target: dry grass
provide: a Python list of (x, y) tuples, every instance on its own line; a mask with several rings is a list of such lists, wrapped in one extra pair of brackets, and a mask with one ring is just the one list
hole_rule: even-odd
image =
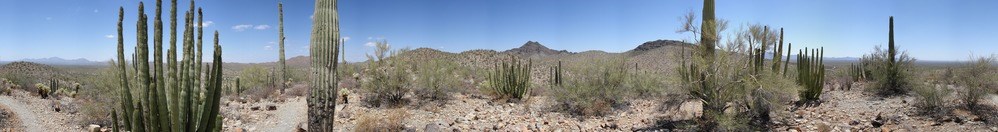
[(404, 131), (406, 128), (404, 122), (411, 115), (404, 109), (401, 108), (397, 109), (386, 110), (384, 114), (373, 112), (364, 114), (358, 118), (357, 124), (355, 126), (355, 131), (360, 132), (393, 132)]

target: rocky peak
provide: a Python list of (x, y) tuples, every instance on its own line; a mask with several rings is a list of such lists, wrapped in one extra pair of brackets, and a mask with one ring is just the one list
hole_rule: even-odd
[(534, 41), (528, 41), (520, 47), (504, 51), (506, 53), (518, 54), (523, 55), (550, 55), (566, 53), (571, 53), (565, 50), (560, 50), (560, 51), (547, 48), (548, 47), (544, 46), (538, 42)]
[(674, 45), (678, 45), (689, 44), (681, 41), (671, 40), (656, 40), (654, 41), (649, 41), (644, 43), (640, 45), (631, 51), (633, 51), (640, 52), (655, 49), (661, 47)]

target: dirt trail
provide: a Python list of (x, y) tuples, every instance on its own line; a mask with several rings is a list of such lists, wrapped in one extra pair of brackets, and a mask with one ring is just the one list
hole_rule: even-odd
[(294, 131), (299, 123), (303, 123), (307, 120), (306, 111), (307, 108), (304, 98), (296, 98), (287, 100), (287, 102), (278, 104), (278, 109), (274, 112), (274, 116), (277, 116), (277, 124), (271, 127), (265, 127), (262, 131), (274, 132), (279, 131)]
[(28, 109), (28, 105), (20, 101), (16, 100), (9, 96), (0, 96), (0, 105), (3, 105), (10, 109), (17, 117), (20, 120), (22, 129), (29, 132), (40, 132), (49, 131), (45, 127), (39, 126), (41, 123), (38, 118), (32, 110)]

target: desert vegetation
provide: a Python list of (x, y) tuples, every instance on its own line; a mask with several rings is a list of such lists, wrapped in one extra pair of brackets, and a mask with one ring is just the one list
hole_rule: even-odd
[[(164, 51), (162, 0), (155, 0), (154, 16), (150, 22), (143, 1), (136, 6), (134, 54), (127, 57), (124, 32), (126, 6), (118, 9), (116, 55), (106, 66), (86, 67), (52, 66), (30, 62), (11, 62), (0, 66), (0, 130), (9, 131), (96, 131), (453, 131), (998, 131), (998, 66), (998, 55), (972, 56), (961, 62), (929, 63), (918, 60), (908, 51), (904, 40), (895, 41), (894, 16), (887, 16), (887, 42), (884, 47), (871, 45), (872, 50), (856, 60), (827, 60), (825, 48), (834, 45), (805, 43), (784, 37), (798, 35), (799, 29), (752, 22), (730, 22), (715, 0), (703, 0), (702, 10), (679, 14), (681, 24), (674, 33), (691, 36), (689, 40), (656, 40), (643, 43), (633, 50), (618, 52), (595, 50), (577, 52), (551, 49), (531, 39), (520, 47), (502, 51), (479, 49), (453, 53), (442, 49), (398, 47), (411, 42), (369, 38), (369, 50), (364, 61), (348, 62), (346, 52), (365, 52), (345, 49), (347, 39), (340, 31), (339, 2), (335, 0), (315, 0), (311, 25), (306, 56), (288, 57), (296, 42), (285, 36), (285, 3), (277, 2), (277, 38), (276, 61), (256, 63), (222, 62), (222, 48), (219, 31), (210, 33), (210, 62), (202, 61), (203, 11), (192, 1), (183, 14), (181, 30), (177, 29), (177, 0), (170, 0), (170, 38)], [(28, 125), (41, 126), (55, 125), (56, 129), (33, 129)]]

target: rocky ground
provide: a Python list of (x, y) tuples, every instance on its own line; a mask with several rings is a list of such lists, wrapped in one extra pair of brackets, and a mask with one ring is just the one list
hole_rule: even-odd
[[(914, 97), (879, 98), (858, 90), (852, 91), (825, 91), (822, 95), (822, 104), (815, 107), (799, 107), (795, 111), (788, 107), (787, 111), (793, 113), (782, 117), (777, 117), (775, 130), (780, 131), (896, 131), (998, 131), (994, 124), (987, 124), (983, 122), (984, 118), (970, 114), (965, 110), (959, 109), (953, 110), (953, 117), (942, 121), (920, 114), (913, 105), (918, 99)], [(990, 95), (988, 103), (993, 106), (998, 106), (998, 96)]]
[(280, 97), (277, 99), (264, 99), (258, 102), (246, 102), (238, 100), (231, 100), (224, 102), (220, 109), (224, 118), (223, 123), (223, 131), (256, 131), (269, 132), (292, 131), (304, 126), (307, 118), (307, 108), (304, 97)]
[[(493, 103), (489, 98), (476, 95), (455, 94), (453, 99), (442, 105), (413, 104), (399, 109), (369, 108), (358, 102), (352, 102), (338, 105), (335, 124), (340, 131), (351, 131), (357, 129), (357, 125), (362, 118), (385, 117), (389, 114), (399, 114), (398, 109), (404, 110), (405, 118), (401, 121), (405, 129), (419, 131), (592, 131), (638, 131), (683, 128), (675, 123), (685, 121), (698, 116), (700, 111), (698, 102), (678, 99), (634, 100), (611, 115), (600, 117), (580, 117), (552, 111), (549, 108), (553, 102), (548, 97), (536, 96), (524, 103)], [(861, 90), (843, 91), (826, 91), (822, 95), (823, 104), (811, 107), (798, 107), (788, 104), (786, 109), (774, 112), (773, 131), (998, 131), (998, 127), (984, 122), (988, 117), (979, 117), (960, 109), (953, 110), (953, 116), (946, 120), (933, 119), (918, 113), (913, 105), (917, 99), (909, 96), (905, 97), (881, 98), (869, 95)], [(989, 95), (987, 103), (992, 106), (998, 106), (998, 95)], [(349, 100), (360, 100), (361, 97), (351, 96)]]
[[(73, 119), (79, 115), (68, 112), (63, 112), (64, 108), (68, 102), (72, 102), (72, 98), (63, 98), (58, 100), (52, 99), (42, 99), (38, 97), (30, 95), (30, 93), (15, 89), (12, 95), (0, 95), (0, 105), (1, 105), (11, 111), (18, 121), (18, 126), (12, 130), (16, 131), (45, 132), (85, 131), (85, 126), (76, 125)], [(59, 108), (59, 112), (55, 110)]]

